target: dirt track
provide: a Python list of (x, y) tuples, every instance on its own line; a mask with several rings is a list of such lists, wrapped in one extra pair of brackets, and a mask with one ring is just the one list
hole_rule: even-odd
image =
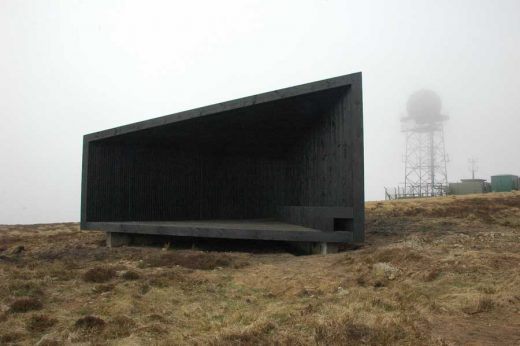
[(142, 345), (200, 344), (227, 345), (279, 344), (300, 345), (407, 345), (520, 345), (520, 192), (466, 197), (390, 202), (367, 203), (367, 243), (360, 249), (334, 255), (297, 256), (287, 253), (208, 252), (176, 249), (175, 244), (167, 251), (152, 247), (105, 248), (103, 233), (79, 231), (77, 224), (61, 224), (14, 226), (0, 226), (0, 344), (41, 345), (79, 344)]

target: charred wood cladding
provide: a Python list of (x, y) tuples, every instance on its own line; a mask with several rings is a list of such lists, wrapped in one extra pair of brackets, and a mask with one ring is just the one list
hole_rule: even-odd
[(81, 228), (124, 233), (143, 233), (198, 237), (348, 243), (364, 241), (363, 131), (361, 73), (356, 73), (239, 99), (84, 135), (82, 182)]

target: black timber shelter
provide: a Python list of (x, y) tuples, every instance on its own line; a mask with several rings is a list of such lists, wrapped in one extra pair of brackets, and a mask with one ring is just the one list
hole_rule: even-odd
[(81, 229), (133, 234), (138, 233), (211, 238), (253, 239), (329, 243), (359, 243), (364, 241), (364, 197), (362, 79), (360, 72), (265, 93), (169, 115), (85, 135), (83, 142)]

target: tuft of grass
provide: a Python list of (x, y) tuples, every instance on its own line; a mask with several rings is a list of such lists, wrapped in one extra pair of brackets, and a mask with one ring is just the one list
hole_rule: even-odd
[(373, 286), (375, 288), (379, 288), (386, 287), (386, 280), (384, 279), (378, 279), (374, 281)]
[(425, 272), (423, 276), (423, 280), (426, 282), (431, 282), (435, 280), (441, 275), (441, 271), (437, 268), (435, 268)]
[(363, 275), (359, 275), (356, 279), (357, 286), (358, 285), (362, 287), (365, 287), (367, 284), (367, 280), (365, 276)]
[(151, 287), (146, 283), (142, 283), (144, 284), (140, 284), (138, 288), (138, 292), (140, 295), (144, 295), (150, 291)]
[(40, 346), (59, 346), (63, 345), (63, 343), (51, 338), (44, 338), (37, 342), (37, 345)]
[(140, 330), (148, 334), (155, 336), (168, 334), (168, 328), (163, 325), (159, 323), (153, 323), (140, 328)]
[(38, 283), (31, 281), (15, 281), (9, 285), (9, 290), (12, 295), (19, 297), (39, 297), (43, 296), (43, 292), (40, 287)]
[(126, 271), (122, 274), (122, 278), (126, 280), (137, 280), (141, 277), (140, 276), (137, 272), (129, 270), (127, 271)]
[(155, 275), (153, 276), (147, 280), (147, 282), (139, 287), (139, 291), (142, 295), (148, 292), (150, 288), (150, 286), (153, 287), (163, 288), (170, 287), (173, 283), (172, 279), (166, 276), (159, 275)]
[(100, 283), (104, 283), (110, 281), (116, 274), (114, 270), (110, 268), (106, 267), (94, 267), (85, 272), (83, 276), (83, 280), (87, 282)]
[(43, 305), (41, 301), (38, 299), (31, 297), (23, 297), (15, 300), (10, 306), (9, 310), (10, 312), (19, 313), (24, 313), (29, 311), (38, 310), (42, 309)]
[[(394, 345), (407, 343), (406, 340), (409, 336), (401, 325), (393, 323), (389, 325), (380, 325), (372, 327), (361, 323), (355, 323), (351, 321), (339, 321), (335, 320), (325, 324), (319, 325), (315, 328), (315, 341), (316, 345), (343, 345), (347, 346), (368, 345)], [(419, 340), (413, 340), (417, 342)]]
[(477, 286), (477, 290), (483, 293), (488, 294), (492, 294), (496, 293), (496, 289), (495, 287), (490, 285), (486, 285), (482, 284), (482, 285)]
[(477, 312), (487, 312), (493, 310), (496, 305), (494, 301), (494, 300), (491, 299), (487, 297), (481, 297), (478, 302), (477, 307)]
[(106, 324), (106, 322), (102, 319), (101, 318), (90, 315), (78, 319), (75, 323), (75, 327), (78, 329), (86, 330), (90, 331), (97, 330), (101, 330), (105, 328)]
[(56, 324), (57, 320), (48, 316), (43, 314), (38, 314), (40, 315), (34, 315), (30, 317), (26, 324), (26, 329), (32, 332), (42, 332), (50, 328)]
[(220, 335), (217, 340), (214, 340), (209, 344), (213, 346), (236, 345), (271, 345), (276, 343), (276, 325), (271, 322), (265, 322), (263, 323), (257, 323), (244, 329), (237, 331), (231, 331)]
[(115, 288), (115, 285), (113, 284), (99, 284), (101, 285), (97, 285), (92, 289), (94, 293), (103, 293), (111, 291)]
[(194, 269), (209, 270), (221, 267), (228, 267), (236, 269), (246, 267), (249, 263), (238, 256), (224, 253), (214, 252), (188, 251), (173, 251), (171, 252), (163, 253), (153, 257), (148, 258), (146, 262), (146, 266), (151, 267), (159, 267), (180, 266), (185, 268)]
[(491, 298), (487, 297), (479, 297), (479, 298), (475, 303), (465, 307), (461, 310), (467, 314), (477, 314), (491, 311), (495, 308), (496, 304)]
[(372, 299), (370, 303), (371, 303), (373, 307), (381, 309), (387, 312), (394, 311), (395, 311), (399, 308), (392, 303), (392, 302), (379, 298), (375, 298), (373, 299)]
[(122, 338), (130, 336), (135, 329), (136, 324), (131, 318), (124, 316), (117, 316), (111, 320), (107, 323), (107, 327), (104, 334), (107, 338), (112, 339)]
[(24, 335), (18, 332), (7, 332), (3, 334), (0, 334), (0, 345), (8, 344), (10, 343), (14, 343), (21, 339), (23, 336)]
[(412, 262), (420, 262), (425, 260), (425, 256), (416, 250), (410, 248), (404, 247), (396, 247), (394, 248), (384, 248), (375, 252), (373, 256), (373, 262), (376, 263), (380, 262), (396, 264), (404, 264)]

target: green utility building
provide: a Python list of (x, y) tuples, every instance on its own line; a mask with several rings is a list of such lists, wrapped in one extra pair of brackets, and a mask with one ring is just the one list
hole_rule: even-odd
[(491, 177), (491, 184), (493, 192), (509, 192), (513, 190), (519, 190), (519, 177), (515, 175), (496, 175)]

